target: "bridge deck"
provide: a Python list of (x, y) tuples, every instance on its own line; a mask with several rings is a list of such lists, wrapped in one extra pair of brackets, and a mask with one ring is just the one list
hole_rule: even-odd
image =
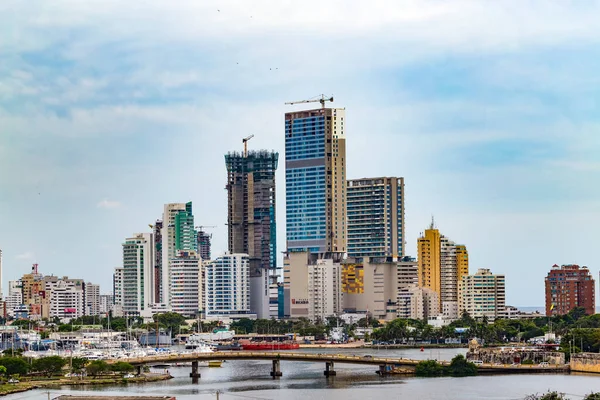
[[(309, 353), (277, 352), (250, 352), (246, 351), (234, 352), (223, 352), (180, 354), (172, 354), (123, 359), (113, 361), (125, 361), (135, 366), (147, 364), (164, 364), (182, 362), (217, 360), (271, 360), (317, 362), (327, 362), (357, 364), (377, 365), (416, 366), (421, 360), (398, 358), (392, 358), (339, 354)], [(549, 365), (545, 366), (535, 365), (484, 364), (477, 367), (481, 372), (517, 372), (521, 373), (536, 372), (564, 372), (569, 370), (569, 365)], [(449, 365), (449, 361), (439, 361), (443, 365)]]

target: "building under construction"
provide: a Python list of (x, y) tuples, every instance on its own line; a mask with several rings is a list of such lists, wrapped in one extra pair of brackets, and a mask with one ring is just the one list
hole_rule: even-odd
[(276, 267), (276, 198), (275, 175), (278, 164), (278, 153), (262, 150), (241, 153), (235, 152), (228, 153), (225, 158), (228, 175), (227, 185), (228, 197), (228, 248), (231, 253), (247, 253), (250, 259), (251, 299), (252, 312), (257, 314), (258, 318), (269, 318), (269, 300), (268, 295), (269, 271), (274, 271)]
[(211, 244), (212, 234), (207, 233), (203, 230), (199, 230), (197, 233), (198, 253), (202, 260), (211, 260)]

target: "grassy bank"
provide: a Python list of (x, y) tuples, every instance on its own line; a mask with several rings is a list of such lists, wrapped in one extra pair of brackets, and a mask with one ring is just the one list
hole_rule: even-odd
[(113, 385), (151, 382), (167, 380), (173, 377), (168, 374), (145, 374), (134, 378), (110, 377), (86, 378), (82, 379), (76, 378), (60, 378), (40, 380), (30, 380), (13, 384), (0, 384), (0, 396), (5, 396), (11, 394), (23, 392), (30, 390), (48, 388), (56, 389), (62, 386), (74, 386), (105, 385)]

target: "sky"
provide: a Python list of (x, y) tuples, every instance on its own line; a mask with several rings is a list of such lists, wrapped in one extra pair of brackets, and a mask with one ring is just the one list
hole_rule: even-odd
[[(506, 275), (507, 304), (519, 306), (544, 305), (544, 277), (553, 264), (586, 264), (598, 279), (600, 253), (596, 250), (600, 220), (600, 24), (600, 2), (515, 0), (484, 2), (461, 0), (331, 1), (161, 1), (75, 0), (0, 1), (0, 247), (3, 251), (4, 289), (37, 262), (42, 274), (67, 275), (100, 284), (102, 293), (110, 293), (113, 268), (121, 264), (122, 241), (161, 217), (163, 203), (193, 201), (196, 225), (213, 225), (213, 255), (227, 250), (225, 152), (242, 150), (242, 138), (254, 133), (248, 148), (276, 150), (284, 157), (284, 112), (302, 108), (283, 103), (333, 94), (333, 106), (347, 108), (347, 177), (405, 176), (407, 254), (416, 254), (416, 239), (434, 216), (441, 233), (468, 247), (471, 273), (482, 267)], [(282, 162), (277, 175), (278, 250), (285, 250), (285, 170)]]

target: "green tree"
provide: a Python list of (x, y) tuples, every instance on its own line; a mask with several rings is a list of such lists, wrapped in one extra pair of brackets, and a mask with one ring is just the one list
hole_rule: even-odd
[(51, 356), (47, 357), (43, 357), (33, 360), (32, 367), (34, 371), (37, 371), (45, 374), (49, 377), (55, 374), (61, 373), (62, 368), (67, 364), (67, 360), (59, 356)]
[(591, 393), (585, 396), (584, 399), (585, 400), (600, 400), (600, 392), (598, 393)]
[(13, 357), (5, 356), (0, 358), (0, 365), (3, 366), (7, 369), (7, 375), (23, 375), (27, 374), (30, 368), (29, 364), (22, 358), (18, 357)]
[(81, 357), (75, 357), (70, 360), (71, 365), (71, 371), (75, 373), (79, 373), (83, 371), (83, 370), (89, 362), (89, 360), (85, 358)]
[(564, 396), (564, 394), (556, 392), (557, 391), (550, 392), (550, 391), (542, 395), (530, 395), (525, 398), (525, 400), (564, 400), (568, 399)]
[(126, 362), (123, 362), (119, 361), (109, 365), (109, 369), (114, 372), (120, 372), (124, 373), (131, 372), (134, 370), (134, 366)]
[(472, 376), (477, 375), (477, 368), (475, 364), (471, 362), (467, 361), (467, 360), (461, 353), (452, 359), (449, 367), (448, 368), (448, 374), (452, 376)]
[(158, 321), (159, 326), (164, 328), (171, 333), (172, 337), (179, 332), (179, 327), (185, 323), (185, 318), (181, 315), (177, 313), (172, 312), (163, 313), (154, 315), (153, 318), (155, 322)]
[(255, 332), (255, 321), (251, 320), (247, 318), (242, 318), (237, 321), (232, 322), (230, 325), (230, 329), (236, 331), (236, 333), (246, 333), (246, 334)]
[(94, 360), (86, 366), (86, 370), (88, 374), (96, 378), (99, 374), (100, 375), (108, 370), (108, 365), (105, 361), (101, 360)]
[(435, 360), (428, 360), (424, 361), (420, 361), (416, 366), (416, 376), (424, 377), (428, 377), (443, 376), (445, 372), (443, 366)]
[(7, 368), (1, 365), (0, 366), (0, 375), (5, 376), (7, 376), (8, 371)]

